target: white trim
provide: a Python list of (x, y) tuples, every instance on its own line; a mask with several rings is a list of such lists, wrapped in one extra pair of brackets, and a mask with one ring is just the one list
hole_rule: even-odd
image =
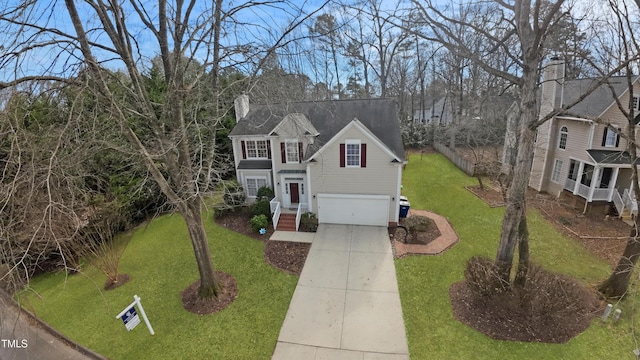
[[(559, 130), (558, 133), (558, 137), (557, 148), (560, 150), (566, 150), (568, 141), (569, 129), (566, 125), (562, 125)], [(562, 145), (562, 136), (565, 135), (564, 142), (564, 147), (560, 146)], [(565, 129), (565, 131), (562, 130)]]
[(593, 140), (595, 133), (596, 124), (595, 122), (591, 122), (590, 125), (589, 134), (588, 145), (587, 149), (592, 149), (593, 147)]
[[(240, 142), (244, 141), (245, 143), (245, 155), (246, 155), (245, 159), (250, 160), (248, 159), (255, 160), (268, 160), (269, 158), (269, 150), (267, 146), (267, 143), (271, 140), (268, 138), (264, 137), (258, 139), (258, 138), (246, 140), (247, 139), (241, 139)], [(264, 141), (265, 143), (265, 150), (267, 155), (266, 157), (262, 157), (258, 156), (259, 152), (257, 144), (258, 141)], [(256, 157), (250, 157), (249, 154), (249, 145), (248, 147), (249, 142), (253, 142), (255, 145)], [(240, 143), (241, 148), (242, 147), (242, 143)]]
[(271, 160), (272, 166), (271, 168), (272, 186), (274, 190), (274, 195), (278, 198), (276, 187), (277, 181), (277, 175), (275, 170), (276, 168), (276, 157), (274, 151), (274, 139), (275, 138), (271, 137), (269, 139), (270, 143), (271, 155)]
[(590, 123), (594, 123), (594, 121), (590, 119), (574, 117), (570, 116), (560, 115), (558, 115), (554, 117), (556, 118), (556, 119), (577, 121)]
[(325, 144), (310, 157), (307, 161), (310, 161), (320, 156), (324, 151), (331, 146), (348, 131), (352, 128), (356, 128), (359, 130), (368, 138), (380, 148), (388, 155), (392, 158), (400, 162), (402, 161), (400, 157), (392, 152), (392, 151), (363, 124), (356, 118), (355, 118), (344, 127), (336, 134)]
[[(303, 114), (294, 112), (288, 114), (270, 131), (268, 135), (272, 136), (282, 127), (285, 122), (289, 122), (291, 121), (295, 123), (297, 128), (299, 126), (307, 132), (313, 136), (319, 135), (318, 131), (315, 128), (309, 119)], [(296, 121), (296, 118), (292, 115), (301, 115), (306, 121), (300, 122)], [(303, 131), (300, 135), (304, 135)], [(311, 128), (307, 127), (311, 125)]]
[[(553, 123), (555, 118), (553, 117), (548, 120), (548, 132), (546, 142), (546, 146), (544, 147), (543, 162), (541, 172), (539, 179), (540, 179), (536, 190), (542, 191), (542, 186), (546, 175), (547, 161), (549, 156), (549, 152), (551, 149), (551, 143), (552, 145), (551, 139), (553, 131)], [(554, 95), (555, 93), (555, 87), (554, 89)]]
[[(346, 139), (344, 143), (345, 143), (344, 157), (345, 161), (345, 167), (348, 168), (361, 168), (362, 166), (362, 144), (360, 139)], [(348, 149), (349, 145), (357, 145), (358, 159), (358, 164), (356, 165), (349, 165), (349, 158), (348, 153), (349, 153)]]
[[(298, 203), (304, 203), (305, 198), (307, 197), (310, 192), (309, 178), (308, 174), (280, 174), (280, 186), (279, 193), (276, 193), (276, 196), (281, 199), (284, 207), (289, 207), (292, 205), (289, 184), (294, 183), (299, 184), (298, 188), (298, 192), (299, 196), (298, 199)], [(301, 190), (304, 190), (304, 194), (301, 193)], [(301, 188), (300, 184), (302, 184), (303, 187)]]
[(397, 184), (397, 190), (395, 200), (395, 209), (394, 222), (399, 222), (399, 212), (400, 214), (399, 203), (401, 194), (402, 178), (402, 164), (398, 164), (397, 167), (398, 171)]
[(589, 187), (589, 191), (587, 201), (592, 203), (593, 199), (593, 194), (595, 189), (596, 183), (599, 183), (601, 179), (601, 175), (602, 169), (600, 166), (594, 166), (594, 168), (591, 180)]
[(582, 177), (583, 175), (585, 162), (580, 160), (578, 168), (578, 174), (575, 183), (573, 194), (576, 195), (578, 194), (578, 190), (579, 186), (581, 183)]
[[(605, 141), (604, 147), (607, 148), (617, 148), (616, 144), (619, 140), (619, 136), (620, 136), (618, 132), (619, 128), (617, 125), (611, 124), (606, 126), (604, 131), (606, 132), (602, 135), (604, 135)], [(609, 133), (611, 132), (615, 135), (613, 140), (614, 140), (613, 144), (612, 145), (608, 145), (607, 143), (609, 139)]]
[[(563, 165), (564, 165), (563, 160), (559, 159), (560, 158), (555, 158), (554, 160), (554, 164), (552, 170), (550, 179), (552, 183), (561, 184), (560, 179), (561, 181), (562, 177)], [(554, 180), (554, 175), (558, 175), (556, 176)]]
[(611, 178), (609, 187), (610, 187), (612, 191), (610, 192), (608, 201), (610, 202), (613, 201), (613, 193), (616, 188), (618, 175), (619, 173), (620, 168), (615, 167)]
[[(300, 163), (301, 155), (299, 151), (299, 145), (298, 145), (300, 141), (297, 139), (286, 139), (283, 141), (285, 145), (285, 164), (296, 164)], [(297, 155), (298, 159), (294, 161), (289, 159), (289, 150), (288, 148), (289, 144), (295, 144), (295, 151)]]
[(311, 177), (312, 179), (310, 165), (311, 164), (307, 163), (306, 170), (306, 174), (308, 175), (306, 180), (308, 185), (307, 194), (308, 201), (307, 202), (309, 205), (309, 211), (312, 211), (313, 208), (312, 203), (312, 194)]

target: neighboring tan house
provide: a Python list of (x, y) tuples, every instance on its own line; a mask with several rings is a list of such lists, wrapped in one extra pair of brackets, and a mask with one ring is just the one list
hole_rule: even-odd
[[(614, 77), (609, 80), (609, 85), (605, 84), (598, 87), (583, 100), (564, 114), (557, 115), (539, 127), (536, 140), (532, 170), (529, 185), (537, 191), (545, 192), (558, 196), (567, 196), (574, 201), (574, 205), (582, 207), (585, 212), (604, 207), (607, 212), (612, 204), (615, 210), (621, 215), (637, 212), (637, 206), (630, 191), (631, 177), (631, 162), (627, 147), (627, 141), (620, 137), (619, 132), (624, 132), (628, 126), (628, 121), (619, 109), (609, 86), (618, 94), (621, 104), (629, 104), (629, 95), (626, 77)], [(543, 71), (543, 81), (540, 98), (540, 112), (541, 116), (564, 105), (574, 102), (589, 89), (597, 84), (598, 79), (564, 80), (564, 63), (556, 60), (550, 63)], [(633, 84), (633, 94), (640, 94), (640, 85), (635, 77)], [(638, 97), (634, 96), (633, 105), (637, 112), (639, 108)], [(601, 119), (596, 122), (590, 119)]]
[(297, 213), (296, 230), (300, 214), (309, 211), (316, 214), (320, 223), (331, 223), (387, 226), (397, 224), (399, 216), (399, 203), (404, 152), (399, 125), (396, 102), (392, 99), (373, 99), (308, 102), (261, 105), (249, 105), (249, 96), (241, 95), (235, 102), (237, 123), (229, 136), (232, 140), (237, 180), (243, 186), (249, 203), (254, 201), (259, 187), (266, 186), (274, 188), (275, 198), (270, 202), (276, 229), (282, 213), (293, 211)]

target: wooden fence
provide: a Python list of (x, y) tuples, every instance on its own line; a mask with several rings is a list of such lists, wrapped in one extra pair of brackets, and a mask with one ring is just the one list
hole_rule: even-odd
[(434, 148), (469, 176), (475, 176), (475, 164), (468, 161), (461, 156), (453, 150), (449, 148), (445, 145), (438, 142), (434, 142)]

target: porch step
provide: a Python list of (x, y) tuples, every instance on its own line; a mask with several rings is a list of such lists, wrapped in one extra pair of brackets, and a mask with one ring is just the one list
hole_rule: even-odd
[(277, 230), (286, 231), (296, 231), (296, 214), (286, 214), (284, 213), (280, 215), (280, 218), (277, 226)]

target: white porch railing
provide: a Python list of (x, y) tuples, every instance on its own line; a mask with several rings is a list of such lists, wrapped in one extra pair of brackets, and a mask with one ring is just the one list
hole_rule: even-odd
[(270, 201), (270, 209), (272, 214), (273, 214), (272, 218), (272, 222), (274, 230), (277, 229), (277, 225), (280, 217), (281, 211), (280, 202), (275, 198)]
[(637, 215), (638, 211), (638, 205), (636, 199), (635, 201), (635, 196), (634, 192), (630, 191), (628, 190), (630, 189), (625, 189), (622, 198), (625, 204), (625, 206), (632, 214)]
[(626, 208), (625, 202), (623, 200), (620, 194), (617, 190), (613, 190), (613, 195), (612, 200), (616, 209), (617, 213), (620, 215), (623, 213)]
[(607, 201), (609, 200), (609, 196), (612, 190), (607, 188), (603, 189), (599, 188), (597, 188), (593, 190), (592, 200), (597, 200), (595, 201), (602, 200)]
[(574, 189), (575, 189), (575, 185), (576, 181), (572, 179), (568, 178), (567, 178), (565, 182), (565, 184), (564, 188), (569, 191), (573, 193)]
[(296, 231), (300, 230), (299, 229), (299, 227), (301, 216), (303, 213), (308, 211), (308, 205), (305, 203), (299, 203), (296, 215)]
[(578, 194), (588, 200), (590, 188), (591, 187), (581, 184), (582, 183), (578, 184), (578, 190), (577, 192)]

